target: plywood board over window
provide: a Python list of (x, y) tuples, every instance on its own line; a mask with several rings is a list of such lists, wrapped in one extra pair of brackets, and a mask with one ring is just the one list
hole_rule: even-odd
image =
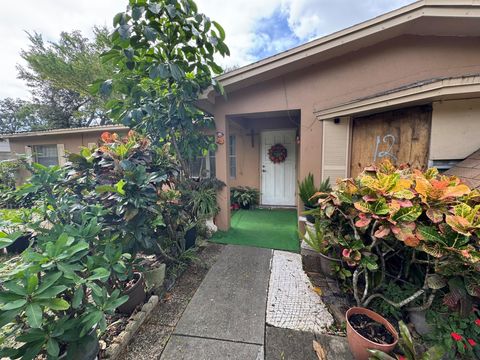
[(351, 176), (356, 176), (367, 166), (388, 159), (396, 164), (408, 163), (417, 168), (426, 168), (428, 164), (428, 158), (430, 139), (432, 110), (430, 106), (418, 106), (361, 117), (353, 118), (352, 129), (351, 168), (350, 168)]
[(350, 136), (350, 117), (343, 117), (335, 120), (328, 120), (323, 121), (323, 140), (322, 163), (322, 179), (324, 180), (330, 178), (331, 183), (335, 184), (336, 180), (340, 178), (342, 179), (348, 177), (348, 160)]

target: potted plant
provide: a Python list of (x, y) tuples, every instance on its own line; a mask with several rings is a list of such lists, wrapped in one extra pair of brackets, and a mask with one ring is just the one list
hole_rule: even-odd
[(318, 199), (323, 193), (327, 193), (331, 190), (330, 183), (330, 179), (328, 178), (323, 181), (318, 189), (315, 185), (314, 178), (313, 174), (309, 173), (302, 182), (298, 183), (298, 187), (299, 195), (304, 205), (305, 214), (308, 222), (312, 224), (315, 222), (315, 218), (313, 214), (318, 207)]
[(119, 290), (121, 295), (126, 297), (126, 301), (116, 309), (119, 313), (131, 314), (139, 305), (144, 303), (146, 298), (145, 283), (145, 278), (142, 272), (135, 270), (135, 261), (130, 254), (124, 253), (120, 244), (113, 245), (110, 241), (104, 247), (100, 246), (97, 249), (98, 254), (92, 258), (94, 266), (100, 266), (105, 269), (110, 273), (108, 280), (108, 287), (110, 291)]
[[(322, 226), (322, 222), (318, 220), (310, 227), (306, 227), (305, 233), (302, 237), (302, 259), (305, 271), (310, 271), (314, 272), (319, 271), (326, 276), (332, 278), (336, 277), (335, 267), (342, 262), (336, 250), (338, 247), (333, 244), (329, 243), (325, 236), (325, 227)], [(312, 264), (307, 263), (307, 258), (312, 258), (314, 259)]]
[(246, 210), (258, 205), (260, 193), (258, 189), (252, 188), (247, 186), (245, 187), (235, 187), (231, 189), (232, 195), (233, 203), (239, 204), (240, 208)]
[(190, 206), (195, 218), (200, 220), (204, 220), (208, 229), (213, 233), (217, 231), (217, 227), (214, 223), (214, 216), (219, 213), (219, 208), (217, 202), (217, 191), (213, 188), (203, 188), (203, 187), (193, 191), (192, 192), (188, 205)]
[(380, 315), (373, 311), (362, 307), (351, 307), (346, 313), (346, 317), (347, 337), (350, 349), (356, 360), (368, 360), (370, 357), (369, 349), (376, 350), (380, 350), (386, 353), (390, 353), (395, 347), (398, 341), (398, 334), (394, 327), (385, 319)]

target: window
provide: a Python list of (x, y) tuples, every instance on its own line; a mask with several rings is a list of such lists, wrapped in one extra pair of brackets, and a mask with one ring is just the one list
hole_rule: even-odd
[(230, 135), (229, 138), (229, 162), (230, 166), (229, 171), (231, 180), (236, 178), (237, 169), (236, 154), (236, 136), (234, 135)]
[(32, 148), (32, 153), (34, 162), (36, 162), (45, 166), (51, 166), (59, 164), (58, 156), (57, 145), (33, 145)]
[(190, 163), (190, 171), (191, 177), (196, 178), (212, 178), (216, 176), (216, 167), (215, 162), (216, 160), (215, 155), (215, 151), (209, 151), (208, 155), (204, 157), (198, 157)]

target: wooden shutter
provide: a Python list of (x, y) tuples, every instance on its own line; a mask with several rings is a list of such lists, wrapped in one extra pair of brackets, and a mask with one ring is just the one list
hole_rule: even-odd
[(334, 184), (338, 178), (346, 178), (348, 175), (349, 144), (350, 140), (350, 117), (342, 117), (336, 122), (333, 120), (323, 120), (323, 139), (322, 162), (322, 179), (330, 178), (332, 184)]
[(65, 154), (65, 149), (64, 144), (57, 144), (57, 149), (58, 163), (61, 167), (62, 166), (64, 165), (66, 161)]
[(32, 147), (30, 146), (25, 146), (25, 155), (27, 159), (28, 163), (30, 163), (31, 164), (33, 160), (32, 157)]

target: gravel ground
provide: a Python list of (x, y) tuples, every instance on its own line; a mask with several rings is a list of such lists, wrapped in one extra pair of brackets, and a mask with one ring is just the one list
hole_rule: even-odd
[(208, 244), (198, 253), (198, 259), (191, 264), (180, 277), (170, 292), (166, 293), (152, 313), (150, 317), (141, 327), (127, 348), (124, 354), (120, 359), (126, 360), (159, 359), (164, 348), (168, 340), (183, 312), (210, 268), (214, 264), (218, 257), (224, 246), (216, 244)]

